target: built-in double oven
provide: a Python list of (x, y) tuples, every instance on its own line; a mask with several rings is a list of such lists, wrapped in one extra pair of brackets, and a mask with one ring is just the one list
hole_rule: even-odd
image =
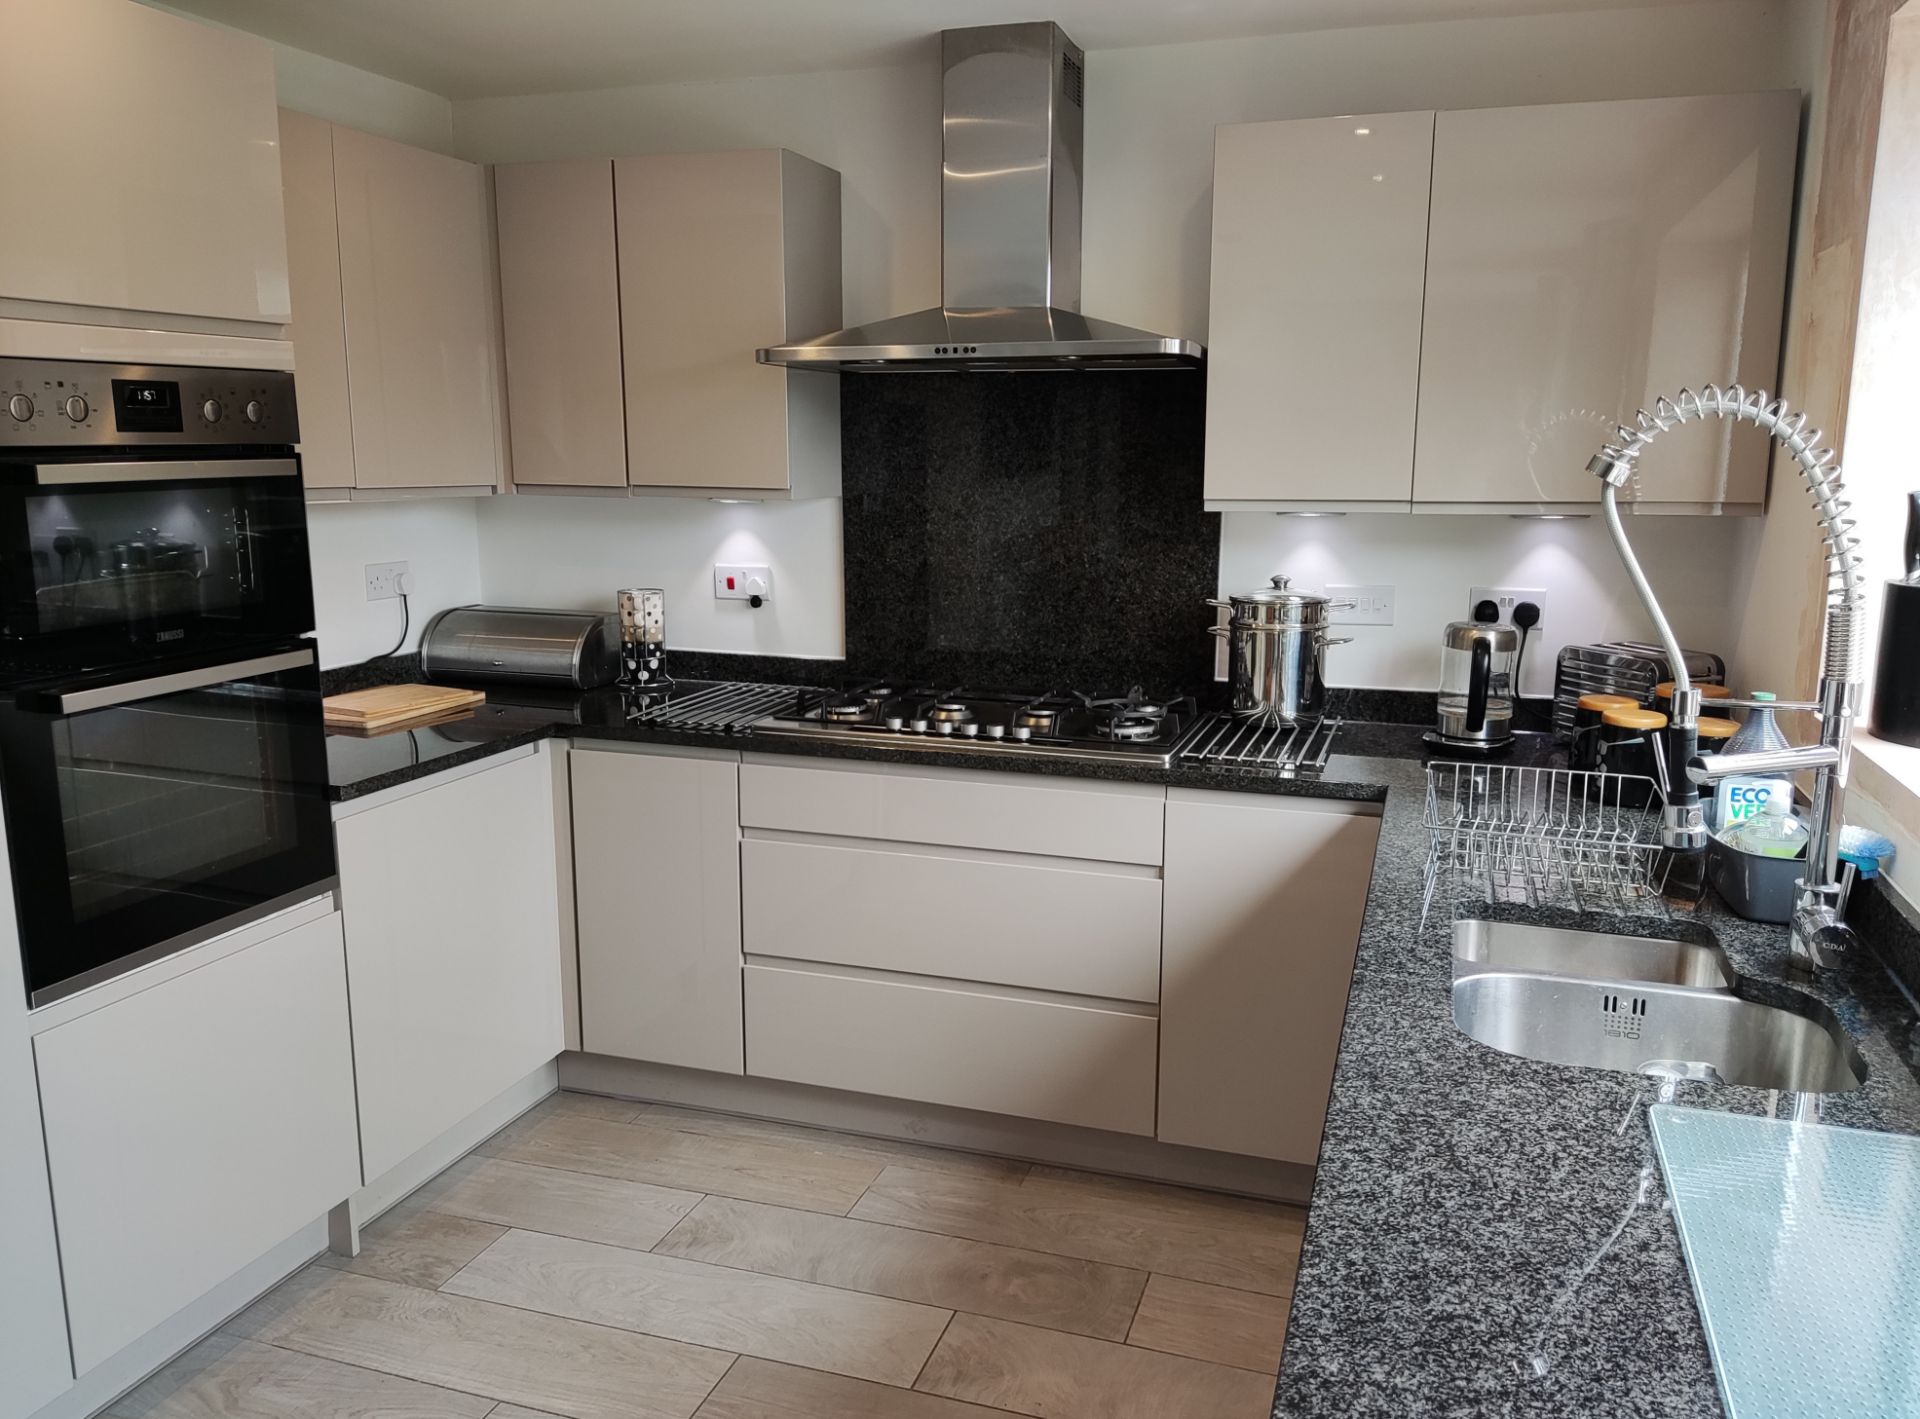
[(30, 1004), (39, 1006), (331, 888), (335, 877), (310, 567), (292, 375), (270, 371), (0, 359), (0, 783), (13, 902)]

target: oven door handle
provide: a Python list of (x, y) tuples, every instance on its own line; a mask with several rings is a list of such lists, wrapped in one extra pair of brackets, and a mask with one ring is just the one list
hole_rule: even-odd
[(45, 704), (63, 715), (77, 714), (311, 665), (316, 662), (316, 651), (310, 647), (297, 650), (124, 682), (117, 684), (48, 695)]
[(163, 459), (140, 461), (45, 463), (34, 465), (34, 477), (39, 486), (64, 486), (81, 484), (273, 477), (292, 477), (298, 475), (298, 462), (288, 458), (259, 459), (238, 458), (209, 460)]

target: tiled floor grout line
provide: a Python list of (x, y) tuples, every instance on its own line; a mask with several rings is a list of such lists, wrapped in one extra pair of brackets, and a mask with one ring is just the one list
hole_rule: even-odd
[(924, 1374), (934, 1355), (938, 1350), (959, 1311), (955, 1309), (950, 1311), (948, 1319), (916, 1373), (913, 1380), (906, 1388), (917, 1393), (917, 1385)]
[(743, 1357), (736, 1353), (726, 1368), (709, 1389), (691, 1415), (689, 1419), (699, 1419), (700, 1414), (707, 1408), (713, 1396)]
[(463, 1390), (458, 1387), (421, 1379), (416, 1376), (397, 1371), (384, 1369), (358, 1360), (350, 1361), (317, 1351), (307, 1350), (283, 1340), (265, 1340), (250, 1336), (236, 1336), (231, 1332), (218, 1332), (305, 1358), (316, 1359), (373, 1374), (451, 1393), (469, 1395), (477, 1399), (490, 1401), (495, 1409), (516, 1402), (476, 1390)]

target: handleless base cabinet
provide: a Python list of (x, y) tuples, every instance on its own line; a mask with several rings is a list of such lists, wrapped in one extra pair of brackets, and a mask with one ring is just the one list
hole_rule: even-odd
[(1167, 813), (1158, 1126), (1161, 1141), (1310, 1165), (1316, 1159), (1378, 838), (1379, 816), (1344, 804), (1253, 794), (1194, 791), (1170, 789)]
[(34, 1041), (75, 1371), (84, 1374), (322, 1215), (359, 1183), (354, 1090), (340, 916), (329, 914), (43, 1031)]

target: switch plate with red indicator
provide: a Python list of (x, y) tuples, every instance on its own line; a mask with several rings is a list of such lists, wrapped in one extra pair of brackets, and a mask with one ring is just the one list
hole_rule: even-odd
[(762, 604), (772, 599), (773, 587), (770, 567), (765, 565), (741, 564), (716, 564), (714, 568), (714, 594), (717, 599), (750, 601), (757, 596)]

